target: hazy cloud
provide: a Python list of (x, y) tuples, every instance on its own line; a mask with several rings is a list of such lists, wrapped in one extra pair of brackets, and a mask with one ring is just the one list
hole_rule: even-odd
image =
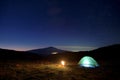
[(87, 51), (92, 50), (98, 48), (96, 47), (83, 46), (55, 46), (58, 48), (66, 50), (75, 51), (75, 52), (78, 51)]

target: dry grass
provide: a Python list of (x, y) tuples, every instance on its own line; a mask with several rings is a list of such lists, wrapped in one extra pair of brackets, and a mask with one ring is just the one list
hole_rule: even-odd
[(93, 69), (86, 68), (82, 68), (74, 65), (72, 66), (63, 66), (56, 64), (50, 64), (48, 65), (36, 63), (5, 63), (7, 64), (1, 63), (0, 66), (0, 80), (117, 80), (117, 79), (119, 80), (120, 78), (119, 79), (118, 74), (117, 72), (113, 72), (112, 68), (106, 68), (101, 67)]

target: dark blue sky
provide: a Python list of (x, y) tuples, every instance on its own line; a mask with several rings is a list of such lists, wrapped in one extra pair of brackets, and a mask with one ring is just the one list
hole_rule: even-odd
[(102, 46), (120, 43), (120, 1), (118, 0), (0, 0), (0, 47), (2, 48), (6, 48), (20, 50), (25, 50), (35, 48), (39, 48), (44, 47), (53, 46), (64, 49), (73, 50), (87, 50)]

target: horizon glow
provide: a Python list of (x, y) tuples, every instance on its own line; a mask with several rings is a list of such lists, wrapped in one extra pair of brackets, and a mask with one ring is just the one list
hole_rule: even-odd
[[(79, 46), (53, 46), (53, 47), (63, 50), (71, 51), (75, 52), (80, 51), (88, 51), (96, 49), (98, 47), (89, 47), (85, 46), (87, 47), (83, 46), (85, 47)], [(0, 47), (0, 48), (5, 49), (7, 49), (19, 51), (25, 51), (29, 50), (40, 49), (49, 47), (51, 46), (46, 46), (34, 47), (30, 47), (30, 48), (26, 46), (27, 47), (21, 46), (22, 47), (12, 46), (13, 47), (7, 46), (8, 47), (4, 46), (6, 47)]]

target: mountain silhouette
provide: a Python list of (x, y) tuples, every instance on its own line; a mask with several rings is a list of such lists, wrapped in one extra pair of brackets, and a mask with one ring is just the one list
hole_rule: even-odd
[[(60, 60), (66, 60), (69, 64), (69, 62), (78, 63), (79, 60), (84, 56), (90, 56), (92, 57), (99, 62), (106, 63), (113, 65), (117, 65), (116, 64), (120, 65), (119, 59), (120, 55), (119, 57), (120, 51), (120, 44), (116, 44), (114, 45), (110, 45), (102, 47), (99, 48), (94, 50), (88, 51), (86, 51), (72, 52), (68, 51), (59, 49), (53, 47), (49, 47), (40, 49), (36, 49), (27, 51), (17, 51), (4, 49), (0, 49), (0, 60), (9, 60), (7, 61), (14, 60), (12, 61), (20, 60), (24, 61), (26, 60), (30, 61), (35, 60), (39, 60), (39, 61), (41, 60), (51, 62), (56, 62)], [(54, 55), (50, 54), (54, 52), (58, 52), (58, 54)]]
[(97, 59), (108, 60), (114, 61), (115, 60), (119, 60), (120, 50), (120, 44), (116, 44), (112, 45), (106, 46), (90, 51), (89, 54)]
[(67, 52), (67, 51), (55, 48), (56, 47), (48, 47), (46, 48), (38, 49), (30, 50), (26, 51), (28, 52), (35, 53), (41, 55), (46, 55), (44, 56), (49, 55), (55, 52), (58, 53), (60, 53)]
[(89, 51), (85, 51), (71, 52), (66, 52), (59, 54), (54, 55), (50, 55), (47, 57), (48, 61), (54, 61), (52, 62), (57, 61), (58, 61), (62, 59), (67, 61), (68, 62), (72, 62), (77, 64), (80, 59), (85, 56), (90, 56), (94, 58), (96, 60), (101, 63), (102, 62), (103, 63), (107, 63), (113, 65), (120, 65), (119, 59), (120, 55), (119, 57), (120, 51), (120, 44), (116, 44), (114, 45), (110, 45), (98, 48), (98, 49), (93, 50)]
[(1, 49), (0, 47), (0, 60), (7, 61), (14, 61), (18, 60), (16, 61), (20, 60), (24, 61), (29, 60), (27, 61), (39, 59), (42, 57), (37, 55), (38, 54), (34, 54), (29, 52), (20, 51), (16, 51), (7, 49)]

